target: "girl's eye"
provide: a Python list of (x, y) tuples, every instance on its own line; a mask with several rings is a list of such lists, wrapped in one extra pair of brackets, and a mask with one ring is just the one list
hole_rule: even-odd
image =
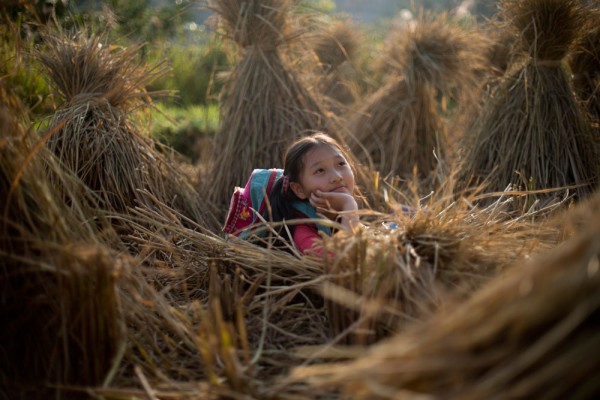
[(344, 160), (345, 161), (341, 161), (337, 164), (340, 166), (346, 166), (347, 164), (348, 163)]
[(320, 168), (316, 170), (315, 169), (315, 174), (321, 173), (324, 172), (324, 169)]

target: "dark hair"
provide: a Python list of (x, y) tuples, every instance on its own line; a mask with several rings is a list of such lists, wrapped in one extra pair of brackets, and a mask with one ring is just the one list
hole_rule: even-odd
[[(284, 180), (287, 176), (288, 182), (300, 182), (300, 176), (304, 167), (305, 155), (312, 150), (318, 147), (325, 145), (330, 146), (340, 151), (343, 156), (348, 159), (346, 150), (335, 140), (329, 136), (321, 132), (317, 132), (298, 140), (288, 147), (284, 160), (284, 169), (283, 174), (274, 184), (269, 199), (271, 210), (266, 212), (265, 219), (275, 222), (286, 220), (290, 220), (296, 218), (296, 212), (292, 205), (293, 201), (309, 201), (299, 199), (289, 186), (284, 192), (283, 187)], [(284, 239), (289, 239), (285, 229), (280, 229), (279, 233)], [(294, 226), (290, 224), (289, 228), (293, 232)]]

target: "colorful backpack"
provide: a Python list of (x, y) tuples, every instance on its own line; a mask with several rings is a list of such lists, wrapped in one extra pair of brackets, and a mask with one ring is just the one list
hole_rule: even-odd
[[(267, 202), (273, 186), (275, 182), (283, 173), (283, 169), (254, 169), (249, 178), (244, 188), (236, 187), (231, 198), (227, 217), (223, 230), (227, 235), (231, 235), (246, 239), (251, 235), (249, 234), (260, 225), (259, 215), (263, 215), (267, 207)], [(296, 210), (308, 218), (320, 219), (315, 210), (308, 202), (303, 202), (297, 201), (292, 205)], [(329, 235), (331, 234), (331, 228), (317, 224), (318, 229)], [(267, 231), (260, 231), (257, 236), (265, 236)]]

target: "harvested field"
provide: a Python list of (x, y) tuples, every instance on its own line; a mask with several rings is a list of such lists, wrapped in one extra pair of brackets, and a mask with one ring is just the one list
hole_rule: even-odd
[[(187, 165), (149, 135), (141, 117), (159, 93), (147, 92), (146, 85), (163, 67), (147, 65), (139, 56), (140, 47), (112, 45), (105, 36), (47, 29), (34, 53), (52, 85), (58, 109), (36, 125), (8, 75), (0, 77), (0, 321), (0, 399), (382, 399), (597, 398), (600, 338), (596, 320), (600, 304), (600, 194), (597, 189), (599, 143), (595, 138), (591, 89), (565, 71), (566, 62), (590, 72), (593, 61), (584, 57), (596, 32), (588, 26), (578, 2), (559, 0), (502, 1), (505, 25), (493, 25), (495, 34), (524, 35), (524, 54), (511, 45), (510, 62), (491, 62), (493, 48), (473, 38), (490, 34), (490, 26), (470, 26), (467, 34), (445, 15), (418, 16), (404, 40), (385, 50), (398, 70), (366, 99), (321, 103), (322, 98), (303, 85), (286, 45), (296, 40), (303, 15), (291, 0), (214, 0), (221, 31), (239, 46), (240, 55), (221, 96), (222, 130), (208, 142), (215, 150), (197, 166)], [(327, 130), (353, 151), (351, 162), (370, 149), (381, 148), (356, 165), (359, 188), (365, 198), (360, 210), (361, 224), (346, 230), (335, 220), (325, 222), (339, 231), (322, 237), (323, 253), (303, 255), (290, 243), (282, 247), (276, 224), (264, 222), (261, 244), (223, 235), (221, 224), (234, 186), (243, 185), (252, 168), (279, 167), (286, 144), (312, 130)], [(320, 65), (334, 70), (352, 58), (354, 34), (341, 25), (322, 31), (338, 39), (316, 43)], [(362, 120), (375, 131), (350, 133), (351, 118), (344, 127), (339, 116), (367, 109), (382, 122)], [(418, 138), (437, 150), (417, 158)], [(445, 130), (471, 120), (473, 132)], [(474, 114), (449, 117), (471, 103)], [(499, 84), (483, 95), (482, 81), (495, 82)], [(411, 146), (396, 134), (411, 134)]]

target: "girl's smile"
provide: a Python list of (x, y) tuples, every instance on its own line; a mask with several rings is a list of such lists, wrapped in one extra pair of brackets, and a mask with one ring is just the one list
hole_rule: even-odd
[(329, 191), (332, 192), (347, 192), (346, 187), (346, 186), (341, 185), (343, 186), (339, 186)]

